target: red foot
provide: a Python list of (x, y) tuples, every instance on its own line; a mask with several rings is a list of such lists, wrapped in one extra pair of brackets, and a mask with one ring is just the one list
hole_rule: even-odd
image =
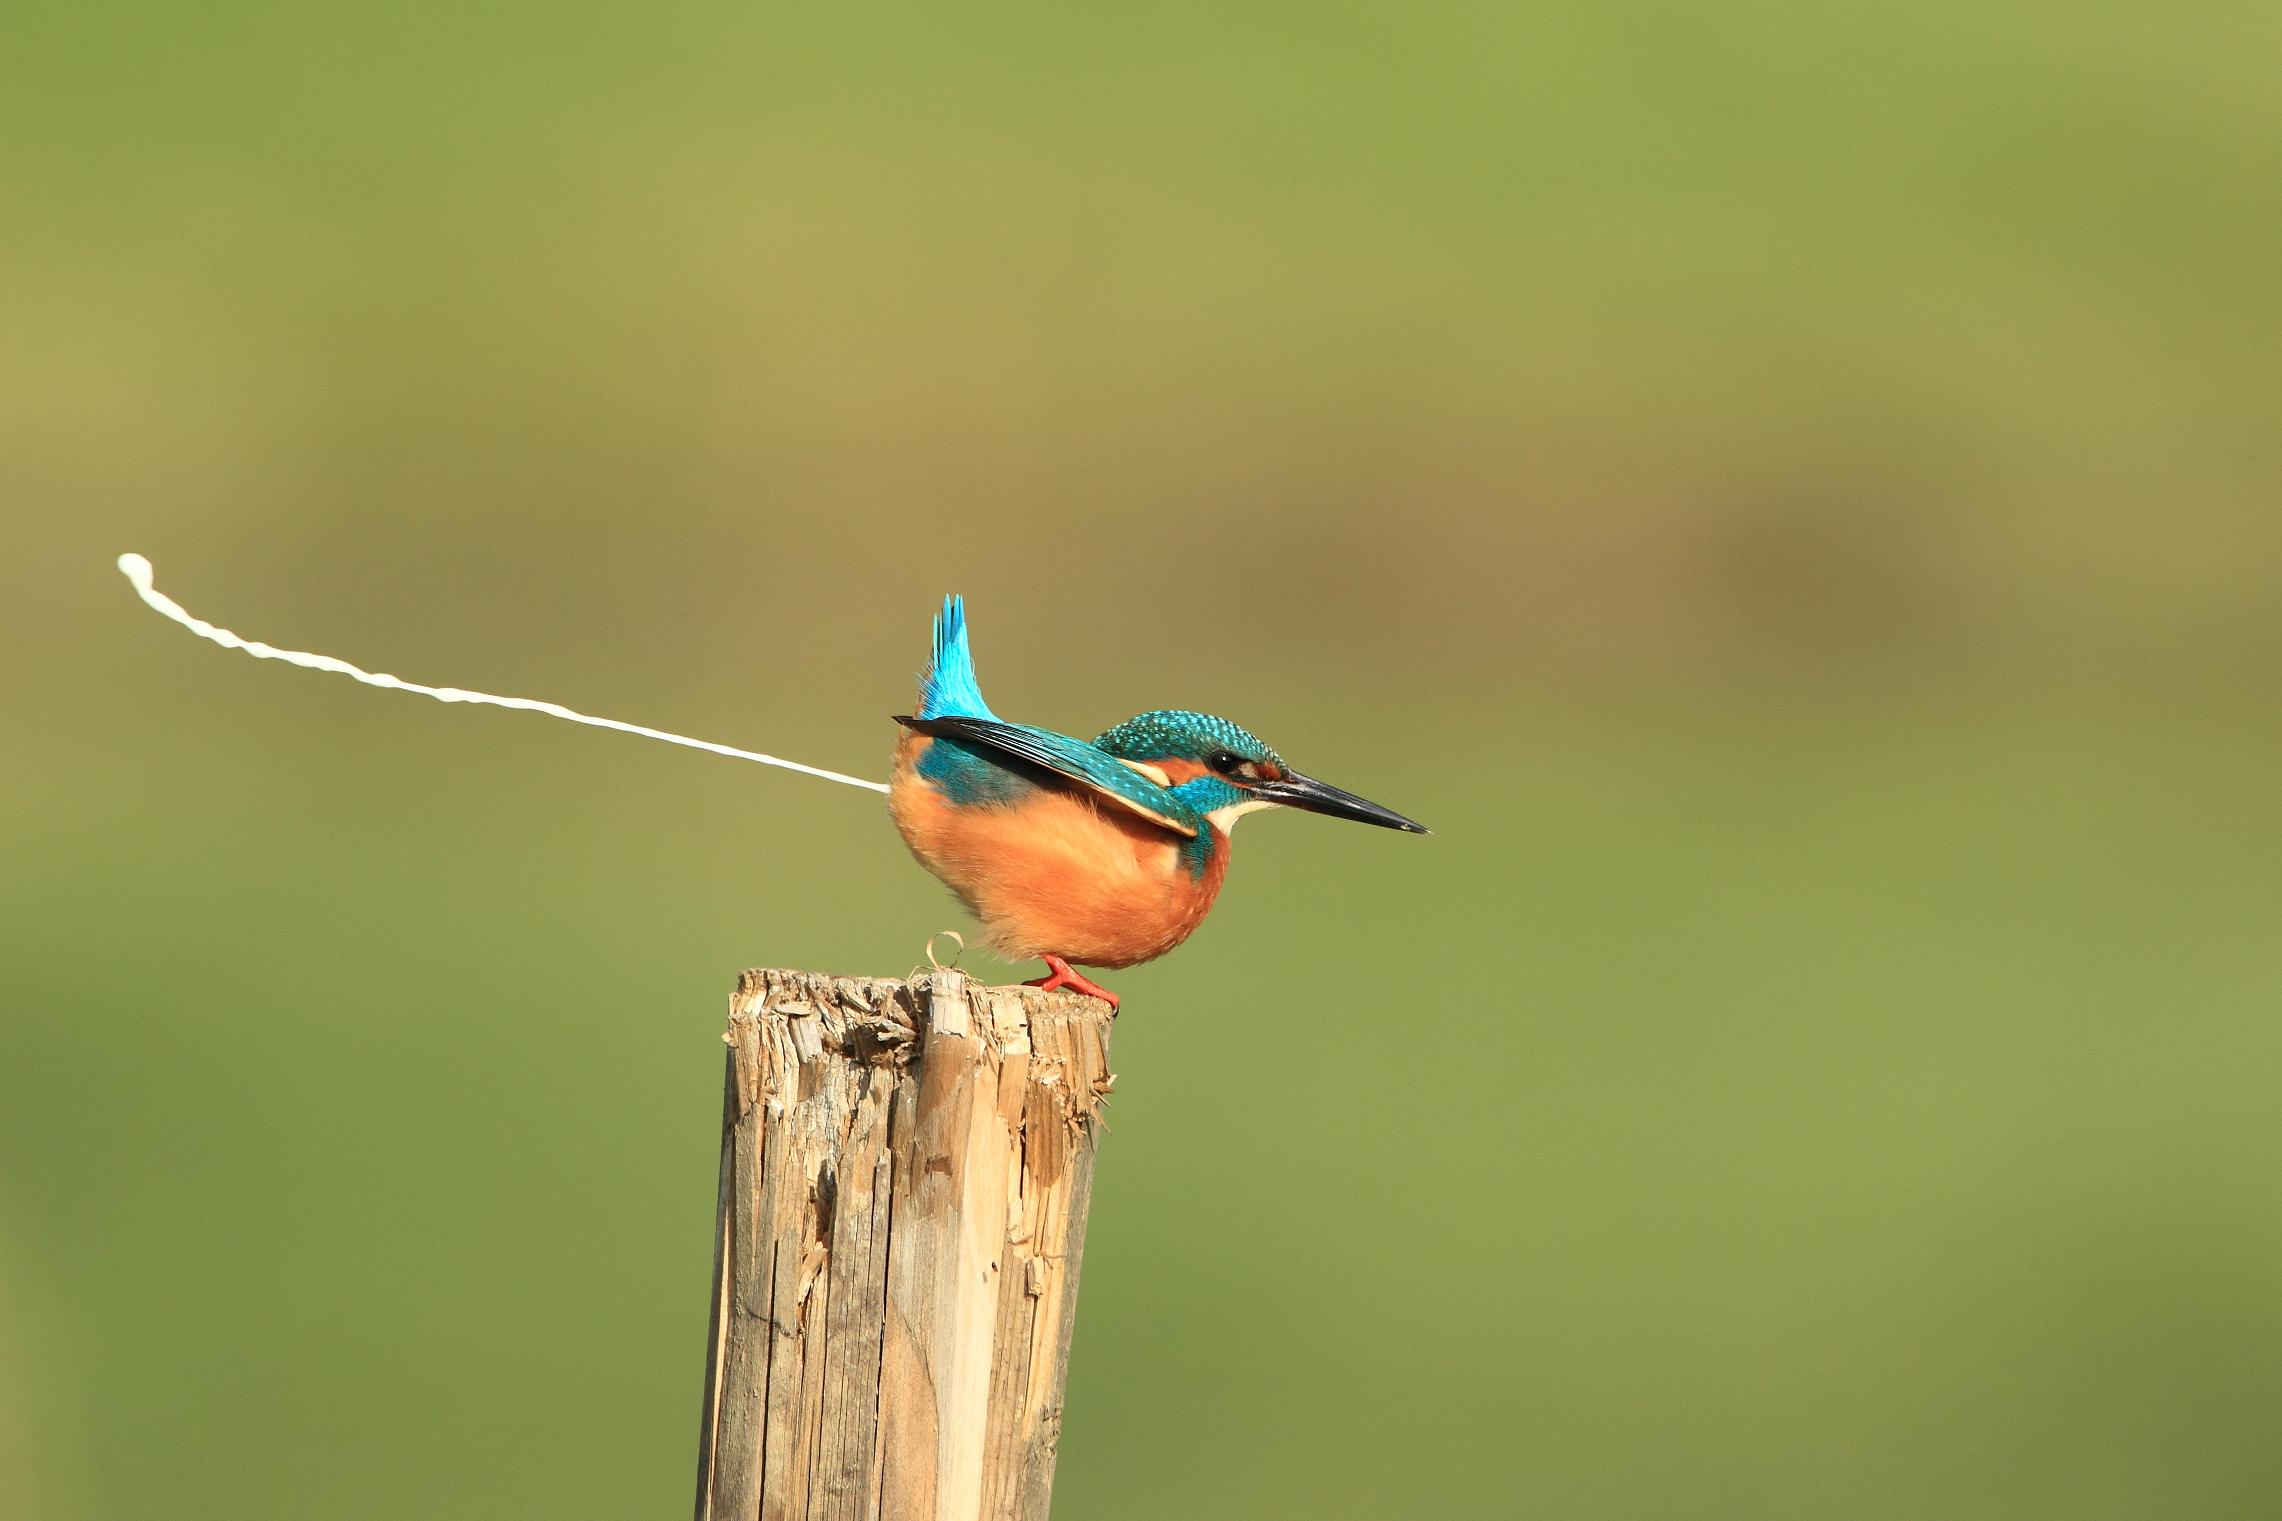
[(1049, 975), (1043, 978), (1030, 980), (1025, 985), (1049, 991), (1066, 988), (1082, 994), (1107, 1001), (1114, 1013), (1120, 1004), (1117, 995), (1093, 982), (1075, 969), (1064, 959), (1054, 954), (1043, 957), (1049, 969)]

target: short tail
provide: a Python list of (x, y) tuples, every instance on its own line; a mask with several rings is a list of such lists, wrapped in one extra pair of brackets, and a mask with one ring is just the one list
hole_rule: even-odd
[(932, 663), (920, 680), (920, 718), (959, 716), (997, 720), (979, 691), (968, 641), (962, 600), (956, 595), (946, 596), (942, 611), (934, 623), (934, 650)]

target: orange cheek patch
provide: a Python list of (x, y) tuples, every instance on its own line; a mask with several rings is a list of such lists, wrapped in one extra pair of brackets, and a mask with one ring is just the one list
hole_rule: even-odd
[(1208, 773), (1208, 768), (1200, 762), (1189, 759), (1168, 759), (1151, 762), (1168, 777), (1170, 786), (1177, 787)]

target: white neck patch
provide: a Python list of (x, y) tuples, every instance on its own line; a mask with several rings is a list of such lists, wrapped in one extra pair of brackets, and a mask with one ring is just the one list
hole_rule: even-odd
[(1173, 785), (1169, 774), (1160, 767), (1144, 762), (1121, 758), (1120, 762), (1159, 787), (1170, 789)]
[(1250, 798), (1210, 812), (1206, 816), (1209, 822), (1223, 834), (1232, 834), (1237, 819), (1248, 813), (1279, 805), (1267, 800)]

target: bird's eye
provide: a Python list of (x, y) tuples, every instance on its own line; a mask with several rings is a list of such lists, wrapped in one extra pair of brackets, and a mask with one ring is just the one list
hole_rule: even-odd
[(1239, 771), (1244, 764), (1241, 757), (1226, 751), (1214, 753), (1207, 762), (1213, 770), (1223, 775), (1232, 775)]

